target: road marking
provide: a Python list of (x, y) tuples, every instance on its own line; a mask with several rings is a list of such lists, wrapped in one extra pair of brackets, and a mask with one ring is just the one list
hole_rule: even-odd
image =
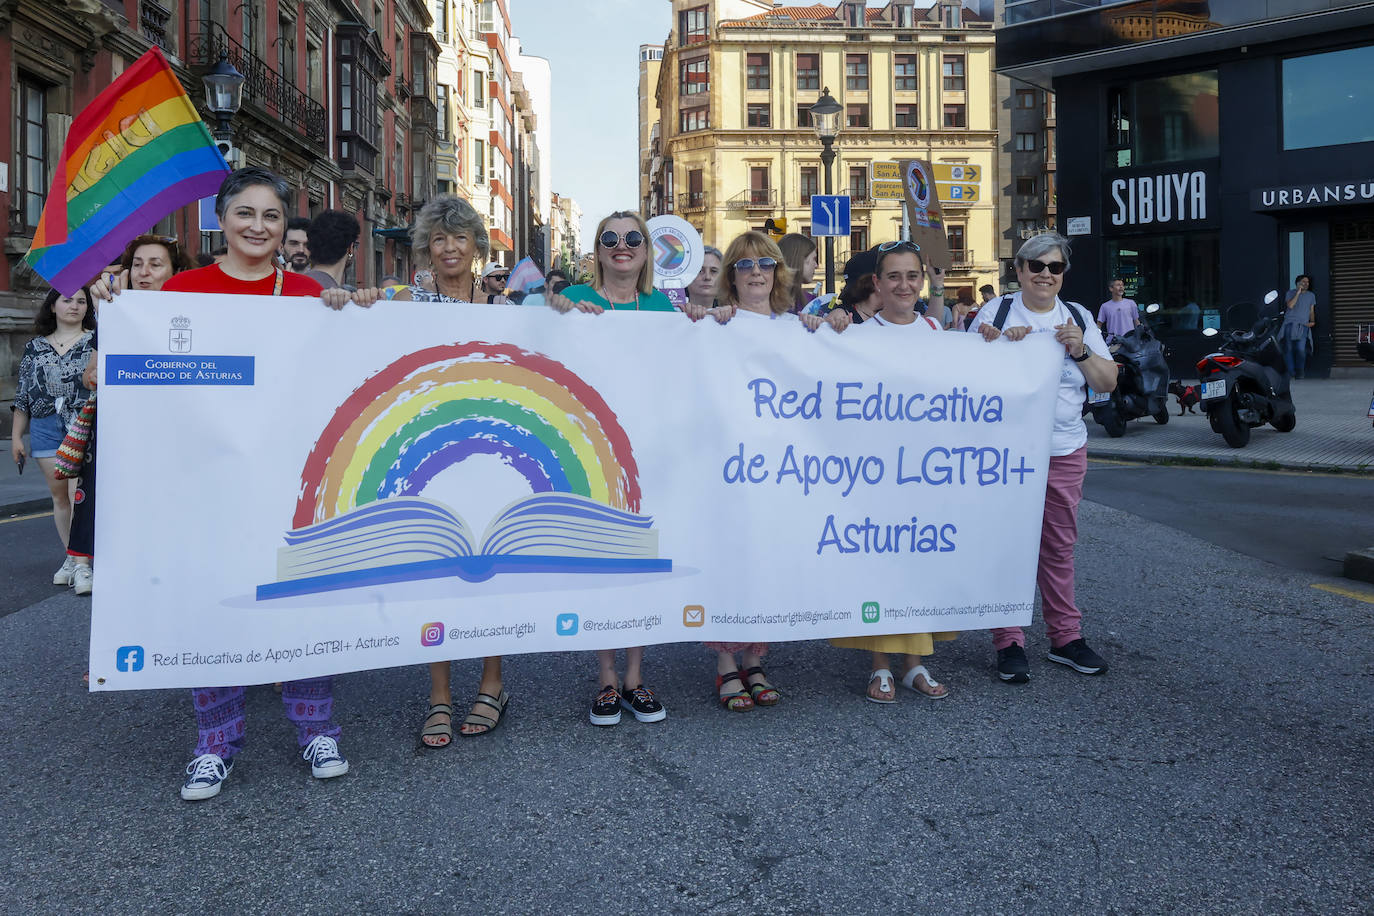
[(1354, 471), (1340, 472), (1263, 468), (1224, 464), (1212, 465), (1202, 465), (1190, 463), (1186, 460), (1171, 464), (1171, 459), (1163, 458), (1158, 461), (1151, 461), (1090, 457), (1087, 464), (1091, 467), (1096, 466), (1104, 468), (1126, 468), (1172, 470), (1188, 470), (1205, 472), (1245, 473), (1284, 476), (1294, 476), (1312, 478), (1337, 478), (1349, 480), (1368, 480), (1370, 475)]
[(51, 510), (47, 512), (17, 516), (12, 518), (0, 519), (0, 524), (24, 521), (39, 518), (51, 517), (53, 514)]
[(1311, 587), (1317, 589), (1346, 597), (1366, 603), (1374, 604), (1374, 592), (1370, 591), (1345, 588), (1341, 587), (1318, 583), (1314, 583)]

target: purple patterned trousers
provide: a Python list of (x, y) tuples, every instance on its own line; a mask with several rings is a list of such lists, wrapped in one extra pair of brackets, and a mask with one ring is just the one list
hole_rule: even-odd
[[(245, 687), (226, 687), (193, 688), (192, 693), (198, 733), (198, 740), (194, 755), (213, 753), (228, 761), (242, 749), (246, 735), (245, 712)], [(286, 718), (297, 726), (299, 746), (303, 747), (316, 736), (324, 735), (338, 739), (342, 729), (332, 721), (332, 676), (282, 683), (282, 697)]]

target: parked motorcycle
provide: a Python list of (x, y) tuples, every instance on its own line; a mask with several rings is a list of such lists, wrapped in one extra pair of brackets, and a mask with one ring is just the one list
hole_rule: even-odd
[[(1250, 330), (1232, 330), (1219, 350), (1203, 357), (1197, 364), (1200, 382), (1200, 406), (1207, 413), (1213, 430), (1220, 433), (1229, 446), (1239, 449), (1249, 443), (1252, 428), (1269, 422), (1279, 432), (1291, 432), (1296, 426), (1296, 415), (1281, 349), (1276, 334), (1283, 321), (1283, 314), (1258, 320)], [(1277, 291), (1270, 291), (1265, 298), (1265, 304), (1272, 304), (1278, 297)], [(1203, 331), (1206, 336), (1217, 336), (1217, 329), (1210, 328)]]
[(1134, 329), (1113, 339), (1109, 346), (1118, 367), (1118, 379), (1116, 389), (1110, 393), (1090, 392), (1084, 412), (1091, 411), (1095, 421), (1114, 439), (1124, 435), (1127, 421), (1149, 416), (1162, 425), (1169, 421), (1168, 398), (1169, 373), (1166, 360), (1166, 350), (1156, 336), (1147, 317), (1160, 311), (1159, 304), (1151, 304), (1144, 309), (1146, 315)]
[[(1357, 352), (1360, 357), (1369, 362), (1374, 362), (1374, 325), (1361, 326), (1357, 342)], [(1373, 394), (1367, 416), (1374, 422), (1374, 396)]]

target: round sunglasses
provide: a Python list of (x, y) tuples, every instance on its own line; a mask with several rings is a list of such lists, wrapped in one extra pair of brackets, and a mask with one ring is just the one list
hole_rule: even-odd
[(601, 247), (608, 249), (617, 248), (623, 239), (626, 248), (633, 249), (640, 247), (644, 241), (644, 235), (637, 230), (631, 230), (621, 235), (612, 230), (606, 230), (598, 237)]
[(772, 272), (777, 266), (777, 260), (770, 257), (763, 257), (756, 260), (751, 258), (742, 258), (733, 263), (734, 269), (738, 272), (747, 272), (753, 270), (756, 265), (762, 273)]

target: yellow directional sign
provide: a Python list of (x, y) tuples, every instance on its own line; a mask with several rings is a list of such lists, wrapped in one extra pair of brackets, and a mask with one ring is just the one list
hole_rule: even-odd
[(962, 204), (975, 202), (979, 200), (979, 186), (963, 184), (936, 180), (937, 192), (941, 201), (948, 204)]
[(981, 170), (976, 166), (963, 164), (937, 163), (933, 164), (934, 176), (937, 183), (949, 182), (971, 184), (980, 181)]
[(900, 169), (895, 161), (878, 161), (872, 163), (871, 172), (871, 178), (875, 181), (901, 181)]
[(870, 197), (875, 200), (903, 200), (905, 196), (902, 183), (898, 180), (873, 180), (870, 184)]

